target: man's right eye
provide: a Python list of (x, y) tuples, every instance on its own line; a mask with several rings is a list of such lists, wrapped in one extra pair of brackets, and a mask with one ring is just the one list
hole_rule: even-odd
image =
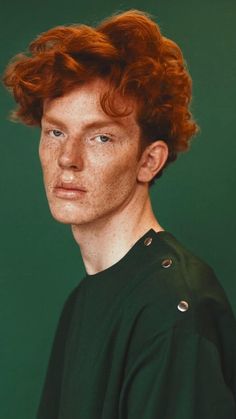
[(57, 137), (57, 138), (61, 136), (63, 134), (60, 130), (52, 129), (53, 130), (48, 130), (48, 134), (53, 137)]

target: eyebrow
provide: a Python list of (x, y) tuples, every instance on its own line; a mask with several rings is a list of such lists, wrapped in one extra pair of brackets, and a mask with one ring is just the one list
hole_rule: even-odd
[[(124, 128), (125, 128), (123, 124), (119, 121), (118, 120), (110, 121), (99, 119), (101, 120), (96, 120), (86, 123), (83, 125), (83, 129), (101, 128), (107, 126), (118, 126)], [(42, 120), (49, 123), (54, 124), (62, 128), (63, 129), (67, 129), (66, 124), (63, 123), (63, 122), (56, 118), (49, 116), (45, 116), (47, 115), (43, 116)]]

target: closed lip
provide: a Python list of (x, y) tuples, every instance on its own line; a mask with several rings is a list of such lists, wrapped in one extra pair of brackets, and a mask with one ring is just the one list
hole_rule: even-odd
[(70, 183), (66, 183), (62, 182), (58, 184), (57, 184), (55, 188), (57, 189), (74, 190), (82, 191), (86, 192), (86, 191), (83, 187), (76, 185), (78, 184)]

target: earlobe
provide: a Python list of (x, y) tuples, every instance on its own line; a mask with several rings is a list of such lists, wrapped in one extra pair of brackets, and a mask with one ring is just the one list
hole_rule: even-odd
[(150, 182), (157, 173), (161, 170), (165, 163), (168, 157), (168, 147), (166, 143), (162, 140), (157, 140), (149, 145), (144, 151), (140, 161), (140, 165), (138, 173), (137, 178), (140, 182)]

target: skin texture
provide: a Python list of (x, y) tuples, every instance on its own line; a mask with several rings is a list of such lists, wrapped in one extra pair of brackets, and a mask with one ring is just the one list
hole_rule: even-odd
[[(135, 118), (136, 113), (135, 104), (131, 99), (117, 97), (118, 106), (127, 106), (133, 111), (129, 116), (114, 118), (105, 114), (100, 105), (99, 99), (100, 95), (107, 87), (106, 81), (96, 79), (76, 88), (60, 98), (45, 101), (41, 127), (42, 128), (39, 149), (39, 154), (42, 167), (46, 193), (50, 209), (54, 218), (60, 222), (71, 225), (74, 238), (79, 245), (86, 270), (89, 275), (107, 268), (122, 258), (136, 241), (150, 228), (158, 231), (163, 229), (159, 224), (152, 211), (148, 189), (148, 183), (163, 166), (168, 156), (168, 149), (164, 141), (158, 140), (146, 148), (140, 158), (140, 129)], [(69, 182), (87, 191), (76, 197), (72, 196), (62, 197), (55, 188), (61, 181), (69, 186)]]

